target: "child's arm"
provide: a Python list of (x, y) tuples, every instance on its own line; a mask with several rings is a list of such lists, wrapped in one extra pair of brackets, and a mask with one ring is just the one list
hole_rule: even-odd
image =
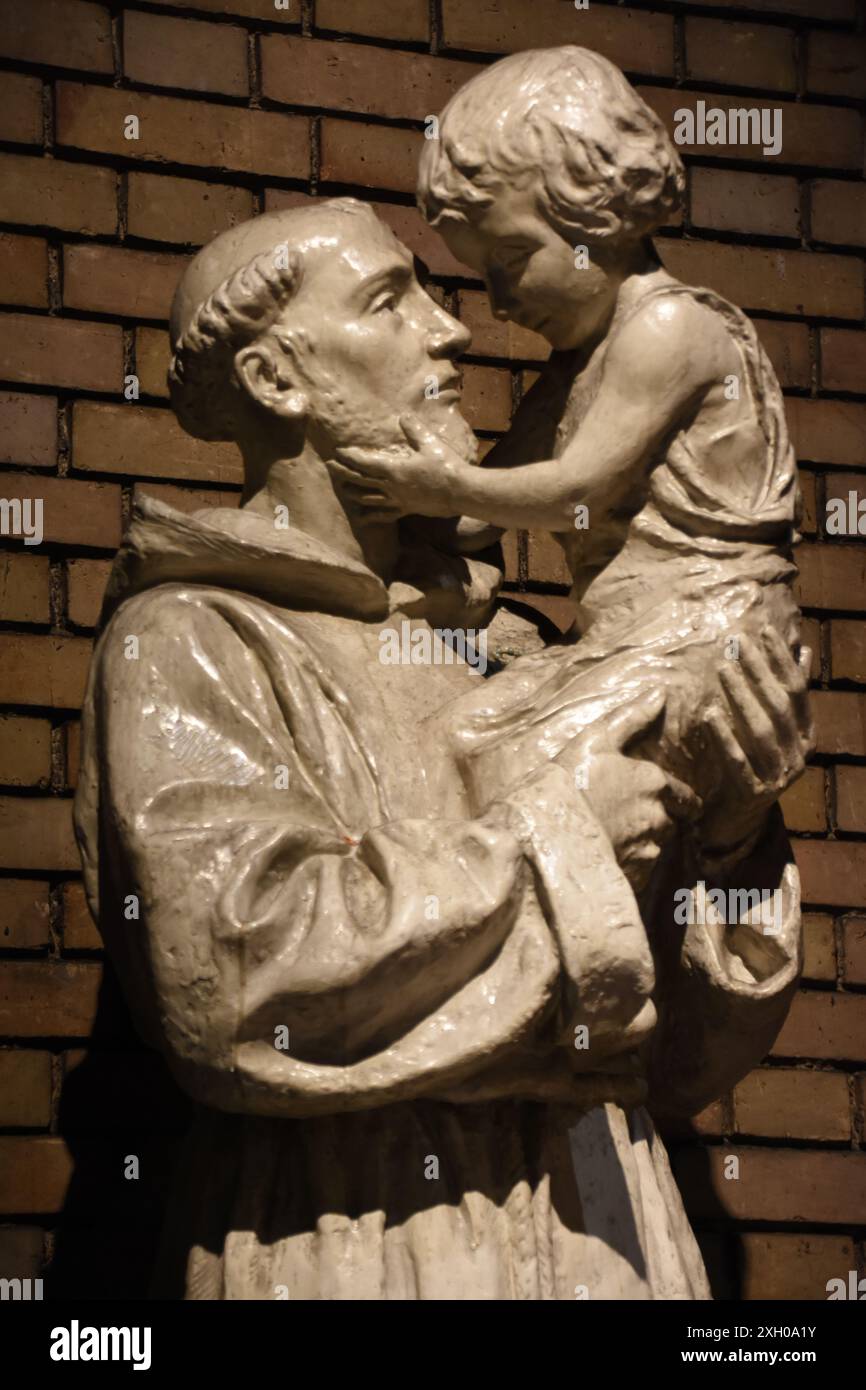
[(729, 339), (713, 314), (687, 298), (655, 300), (628, 320), (610, 346), (600, 386), (576, 436), (561, 457), (507, 468), (479, 467), (467, 464), (417, 419), (404, 422), (404, 431), (416, 451), (410, 456), (388, 456), (349, 448), (339, 454), (349, 467), (341, 476), (367, 498), (378, 496), (403, 513), (441, 516), (468, 515), (505, 527), (537, 527), (559, 532), (572, 529), (576, 505), (598, 505), (606, 511), (637, 482), (661, 441), (673, 431), (731, 364)]

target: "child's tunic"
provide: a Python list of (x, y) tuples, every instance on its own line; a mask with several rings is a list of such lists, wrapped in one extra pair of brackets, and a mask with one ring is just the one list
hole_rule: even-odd
[[(795, 462), (786, 427), (782, 397), (773, 369), (746, 315), (709, 290), (674, 284), (659, 287), (641, 300), (684, 294), (722, 315), (741, 356), (742, 370), (729, 384), (742, 403), (737, 420), (723, 429), (709, 429), (699, 414), (665, 442), (648, 475), (646, 491), (624, 535), (601, 518), (589, 517), (589, 528), (558, 536), (574, 575), (575, 641), (514, 661), (501, 681), (480, 691), (474, 703), (463, 701), (452, 726), (465, 771), (480, 795), (513, 756), (531, 764), (546, 761), (598, 716), (601, 706), (622, 703), (646, 687), (657, 687), (667, 694), (663, 729), (643, 746), (646, 756), (690, 784), (708, 805), (717, 789), (720, 769), (703, 731), (709, 703), (719, 700), (718, 672), (725, 659), (737, 660), (737, 638), (775, 628), (795, 652), (799, 641), (799, 612), (791, 591), (799, 498)], [(559, 457), (576, 433), (604, 371), (610, 340), (597, 362), (572, 384), (552, 451)], [(563, 354), (552, 360), (551, 395), (561, 397), (562, 383), (555, 379), (571, 365)]]

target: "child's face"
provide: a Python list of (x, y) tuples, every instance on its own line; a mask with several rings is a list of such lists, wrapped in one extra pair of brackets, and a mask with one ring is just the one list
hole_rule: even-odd
[(494, 317), (513, 321), (544, 336), (556, 350), (575, 348), (593, 334), (612, 309), (619, 281), (609, 266), (601, 267), (588, 247), (579, 252), (552, 227), (538, 210), (534, 189), (498, 188), (493, 203), (477, 211), (470, 223), (444, 218), (439, 229), (453, 255), (478, 272), (485, 280)]

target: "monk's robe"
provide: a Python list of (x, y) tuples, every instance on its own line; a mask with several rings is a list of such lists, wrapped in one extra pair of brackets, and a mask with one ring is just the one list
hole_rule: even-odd
[(475, 626), (489, 607), (490, 576), (476, 559), (439, 574), (417, 552), (391, 585), (298, 531), (280, 532), (260, 516), (219, 510), (187, 517), (151, 501), (138, 509), (113, 574), (86, 698), (76, 822), (89, 897), (141, 1035), (161, 1052), (197, 1107), (168, 1217), (160, 1294), (194, 1298), (385, 1299), (708, 1298), (706, 1275), (662, 1146), (642, 1101), (658, 1093), (668, 1109), (697, 1110), (748, 1071), (767, 1050), (787, 1010), (799, 963), (799, 885), (775, 814), (752, 865), (742, 865), (739, 882), (782, 893), (781, 930), (771, 938), (757, 924), (675, 926), (672, 889), (708, 874), (673, 845), (641, 911), (585, 796), (557, 762), (500, 778), (495, 800), (479, 809), (439, 733), (442, 713), (483, 678), (464, 663), (398, 666), (382, 663), (380, 634), (405, 622)]

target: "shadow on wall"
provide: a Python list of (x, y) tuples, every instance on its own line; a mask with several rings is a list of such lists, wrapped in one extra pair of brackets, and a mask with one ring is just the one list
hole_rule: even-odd
[(111, 966), (107, 964), (89, 1049), (68, 1057), (59, 1110), (59, 1130), (70, 1151), (74, 1167), (64, 1207), (55, 1227), (55, 1254), (45, 1277), (46, 1298), (122, 1299), (147, 1297), (178, 1147), (192, 1108), (157, 1054), (144, 1048), (134, 1033)]

